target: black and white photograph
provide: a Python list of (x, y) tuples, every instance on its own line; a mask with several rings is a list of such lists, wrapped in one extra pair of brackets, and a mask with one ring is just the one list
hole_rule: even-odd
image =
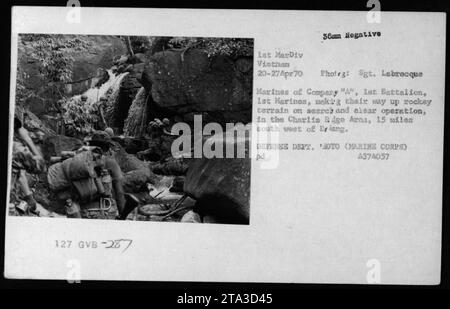
[[(253, 63), (253, 39), (235, 38), (121, 36), (48, 34), (19, 34), (18, 57), (9, 215), (39, 217), (211, 223), (249, 224), (250, 206), (250, 159), (248, 155), (240, 158), (208, 158), (203, 151), (209, 138), (225, 136), (226, 124), (247, 124), (251, 122)], [(194, 132), (194, 127), (213, 122), (219, 126), (206, 134)], [(188, 141), (176, 153), (172, 146), (179, 140)], [(196, 144), (195, 138), (200, 138), (201, 156), (194, 156)], [(236, 146), (236, 140), (227, 139), (226, 143)], [(173, 126), (186, 125), (175, 132)], [(211, 147), (226, 147), (217, 143)]]

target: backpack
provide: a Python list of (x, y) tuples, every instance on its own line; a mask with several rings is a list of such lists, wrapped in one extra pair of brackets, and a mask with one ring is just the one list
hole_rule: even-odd
[(89, 151), (84, 151), (62, 162), (57, 163), (51, 166), (48, 171), (47, 177), (50, 189), (54, 191), (71, 190), (76, 199), (81, 203), (89, 202), (97, 197), (98, 191), (94, 181), (97, 175), (94, 169), (94, 160), (92, 152), (88, 150)]

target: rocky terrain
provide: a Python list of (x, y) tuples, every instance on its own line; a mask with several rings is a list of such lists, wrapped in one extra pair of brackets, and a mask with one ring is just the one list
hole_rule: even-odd
[[(170, 125), (182, 121), (192, 125), (194, 115), (202, 115), (204, 123), (214, 121), (223, 125), (227, 122), (241, 122), (245, 124), (251, 122), (251, 110), (253, 63), (252, 53), (241, 54), (217, 53), (212, 56), (207, 48), (198, 44), (181, 48), (170, 44), (170, 38), (150, 38), (130, 53), (121, 37), (88, 37), (89, 52), (73, 53), (71, 81), (58, 88), (58, 95), (42, 86), (43, 81), (39, 79), (39, 64), (26, 57), (29, 47), (25, 45), (18, 49), (23, 53), (19, 63), (30, 77), (25, 86), (39, 95), (33, 96), (17, 104), (16, 113), (22, 116), (25, 124), (46, 160), (65, 151), (77, 149), (82, 145), (82, 139), (92, 131), (111, 127), (114, 131), (115, 157), (124, 174), (126, 192), (142, 194), (144, 202), (150, 190), (162, 192), (157, 203), (148, 203), (129, 215), (130, 220), (162, 220), (160, 216), (152, 217), (151, 213), (167, 213), (167, 207), (186, 195), (182, 205), (188, 205), (184, 210), (164, 217), (167, 221), (249, 223), (250, 159), (193, 159), (172, 157), (170, 148), (175, 137), (170, 134)], [(63, 210), (52, 207), (52, 196), (46, 187), (44, 175), (29, 175), (38, 202), (46, 209), (64, 215)], [(11, 204), (11, 214), (16, 214)]]

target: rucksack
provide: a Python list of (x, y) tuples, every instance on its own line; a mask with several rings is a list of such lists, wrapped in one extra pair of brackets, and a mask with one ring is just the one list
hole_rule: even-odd
[(54, 191), (59, 191), (71, 189), (76, 198), (80, 202), (87, 202), (93, 200), (97, 195), (98, 191), (94, 181), (94, 179), (97, 175), (94, 169), (94, 158), (91, 151), (87, 150), (80, 153), (71, 158), (65, 160), (65, 161), (54, 164), (49, 168), (47, 177), (50, 188)]

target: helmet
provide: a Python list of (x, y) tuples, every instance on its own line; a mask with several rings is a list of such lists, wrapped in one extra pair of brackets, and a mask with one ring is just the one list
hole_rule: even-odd
[(107, 133), (108, 133), (109, 136), (112, 137), (114, 136), (114, 132), (112, 128), (111, 127), (107, 127), (104, 131)]

